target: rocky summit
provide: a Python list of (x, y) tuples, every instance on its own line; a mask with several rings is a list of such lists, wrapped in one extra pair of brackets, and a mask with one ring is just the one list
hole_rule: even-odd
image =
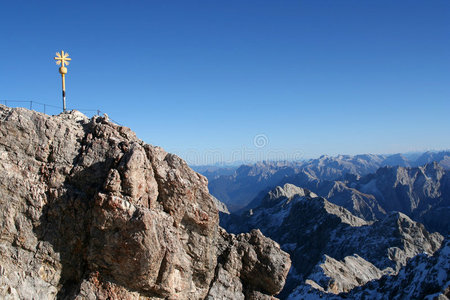
[(289, 255), (281, 250), (278, 244), (266, 237), (258, 230), (236, 235), (228, 233), (219, 226), (218, 210), (208, 190), (206, 178), (191, 170), (182, 159), (159, 148), (143, 143), (130, 129), (110, 122), (107, 117), (94, 117), (90, 119), (76, 111), (50, 116), (21, 108), (0, 107), (0, 298), (6, 299), (270, 299), (282, 290), (291, 264)]

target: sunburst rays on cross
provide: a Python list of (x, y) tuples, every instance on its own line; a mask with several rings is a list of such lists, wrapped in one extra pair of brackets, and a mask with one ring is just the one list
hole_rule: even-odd
[(66, 52), (66, 54), (62, 49), (61, 53), (57, 52), (55, 57), (53, 58), (56, 60), (56, 64), (59, 65), (61, 65), (63, 68), (65, 65), (69, 65), (69, 61), (71, 61), (71, 58), (67, 57), (70, 55)]

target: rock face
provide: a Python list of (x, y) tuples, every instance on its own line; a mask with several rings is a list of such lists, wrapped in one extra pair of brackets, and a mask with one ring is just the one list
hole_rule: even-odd
[(109, 122), (106, 116), (89, 119), (75, 111), (61, 114), (53, 117), (19, 108), (13, 109), (0, 105), (0, 274), (0, 297), (7, 299), (163, 299), (240, 299), (248, 298), (263, 299), (278, 293), (283, 287), (290, 265), (289, 256), (274, 242), (265, 237), (258, 231), (236, 236), (226, 232), (218, 226), (218, 211), (208, 190), (206, 178), (192, 171), (183, 160), (159, 148), (145, 144), (129, 129)]
[[(210, 290), (208, 294), (208, 299), (273, 299), (263, 294), (273, 295), (279, 293), (284, 285), (285, 281), (290, 265), (290, 260), (286, 258), (286, 253), (281, 251), (279, 245), (273, 241), (263, 236), (259, 230), (253, 230), (248, 234), (231, 235), (221, 228), (220, 232), (218, 261), (215, 276)], [(251, 289), (244, 287), (238, 278), (241, 278)]]
[(225, 216), (221, 221), (226, 229), (232, 232), (239, 232), (259, 228), (261, 232), (277, 241), (285, 251), (291, 253), (292, 267), (287, 280), (286, 286), (279, 297), (286, 297), (295, 291), (297, 296), (300, 290), (305, 293), (311, 289), (326, 293), (338, 294), (349, 291), (370, 281), (375, 280), (386, 274), (395, 274), (406, 264), (409, 259), (423, 252), (432, 254), (440, 247), (443, 237), (437, 233), (428, 233), (422, 224), (414, 222), (407, 216), (401, 213), (391, 213), (378, 222), (369, 222), (355, 216), (345, 208), (335, 205), (307, 190), (290, 184), (275, 188), (264, 197), (259, 206), (240, 216)]

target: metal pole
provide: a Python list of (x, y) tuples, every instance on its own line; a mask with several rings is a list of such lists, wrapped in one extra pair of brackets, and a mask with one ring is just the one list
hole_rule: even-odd
[(66, 104), (65, 87), (65, 74), (61, 74), (62, 76), (62, 89), (63, 105), (63, 110), (65, 113), (66, 109)]
[(30, 110), (32, 110), (32, 101), (30, 101)]
[(64, 113), (66, 110), (66, 105), (65, 86), (65, 74), (67, 73), (67, 69), (64, 65), (68, 65), (70, 60), (72, 59), (68, 57), (69, 55), (67, 52), (61, 51), (61, 53), (56, 53), (56, 57), (53, 58), (55, 59), (58, 66), (60, 63), (61, 67), (60, 66), (59, 71), (62, 76), (62, 88), (63, 108)]
[(44, 104), (44, 114), (46, 114), (46, 104)]

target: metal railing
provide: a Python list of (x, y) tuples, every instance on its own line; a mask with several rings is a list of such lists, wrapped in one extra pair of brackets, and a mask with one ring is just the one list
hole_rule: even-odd
[[(31, 100), (0, 100), (0, 104), (4, 104), (5, 106), (14, 107), (23, 107), (32, 110), (45, 113), (46, 114), (58, 114), (62, 112), (63, 108), (59, 106), (54, 105)], [(76, 108), (70, 107), (65, 110), (76, 110), (81, 112), (91, 117), (94, 115), (99, 115), (105, 113), (98, 109), (80, 108)], [(109, 119), (115, 123), (121, 126), (121, 124), (112, 119), (108, 116)]]

